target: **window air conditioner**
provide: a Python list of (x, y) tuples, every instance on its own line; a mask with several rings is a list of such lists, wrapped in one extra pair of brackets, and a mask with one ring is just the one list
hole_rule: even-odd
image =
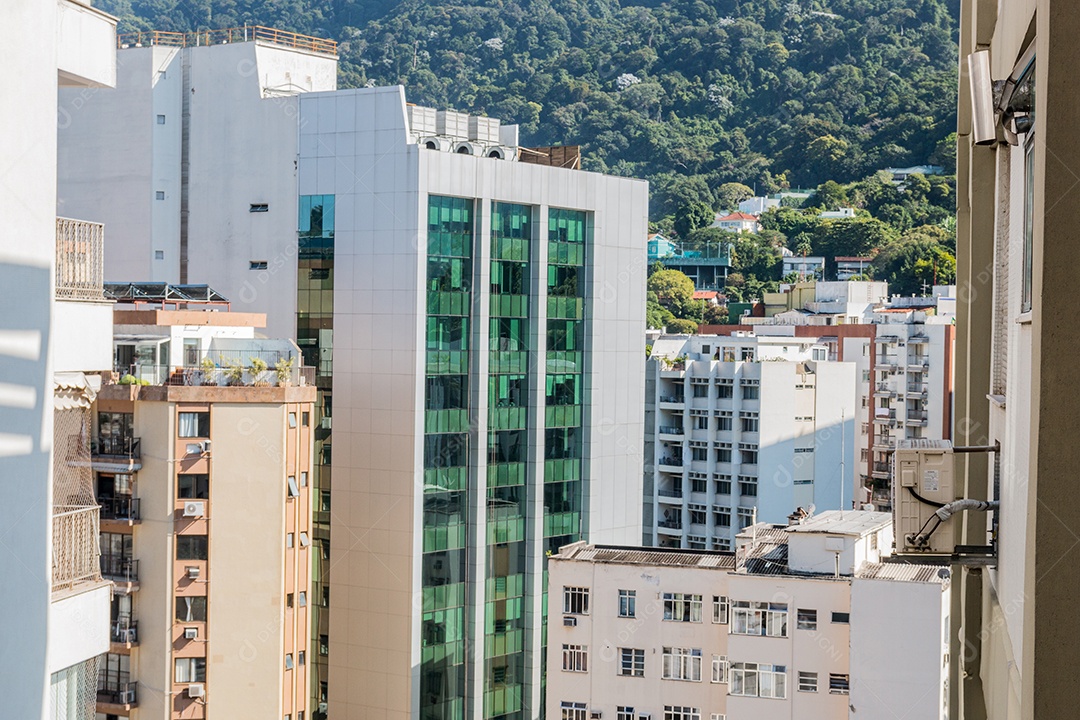
[(189, 698), (201, 698), (205, 697), (205, 686), (201, 683), (187, 685), (187, 692)]
[(200, 501), (189, 501), (184, 503), (183, 514), (184, 517), (204, 517), (205, 513), (205, 503)]
[(194, 627), (185, 627), (184, 630), (184, 638), (187, 640), (194, 640), (198, 638), (198, 628)]
[(133, 643), (137, 641), (137, 632), (136, 628), (125, 628), (121, 630), (121, 635), (123, 642), (128, 643)]
[(189, 579), (194, 580), (199, 578), (201, 574), (201, 570), (199, 566), (187, 566), (185, 569), (186, 574)]
[(577, 618), (572, 616), (565, 616), (563, 624), (567, 627), (573, 627), (577, 626)]
[(206, 453), (210, 453), (212, 445), (210, 440), (206, 440), (199, 443), (201, 448), (201, 452)]
[(120, 692), (119, 696), (120, 704), (127, 705), (134, 704), (135, 700), (135, 690), (125, 690)]

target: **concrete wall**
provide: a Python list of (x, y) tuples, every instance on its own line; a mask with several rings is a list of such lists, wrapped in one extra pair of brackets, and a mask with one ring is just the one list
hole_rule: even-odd
[(110, 581), (103, 581), (93, 585), (81, 586), (71, 593), (56, 598), (49, 606), (49, 673), (54, 673), (109, 651), (109, 617), (112, 589)]
[(54, 327), (57, 337), (63, 341), (55, 344), (53, 361), (55, 372), (72, 371), (104, 371), (113, 369), (112, 320), (113, 303), (109, 302), (57, 301), (54, 306)]

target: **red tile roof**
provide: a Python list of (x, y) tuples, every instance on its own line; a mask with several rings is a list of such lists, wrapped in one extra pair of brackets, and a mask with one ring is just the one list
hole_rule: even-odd
[(717, 221), (757, 221), (758, 217), (753, 215), (741, 212), (735, 212), (726, 216), (717, 218)]

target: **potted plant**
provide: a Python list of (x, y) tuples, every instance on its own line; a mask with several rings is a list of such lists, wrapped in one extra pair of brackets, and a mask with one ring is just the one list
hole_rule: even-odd
[(202, 376), (201, 379), (201, 384), (206, 385), (212, 385), (216, 384), (217, 367), (215, 362), (209, 356), (205, 356), (200, 363)]
[(269, 386), (269, 383), (263, 378), (263, 374), (268, 368), (266, 361), (258, 357), (252, 357), (250, 360), (250, 367), (252, 375), (253, 384), (256, 386)]
[(279, 386), (285, 386), (290, 384), (291, 374), (294, 362), (294, 358), (279, 358), (275, 364), (275, 368), (277, 380)]
[(224, 374), (228, 385), (233, 386), (237, 386), (242, 384), (244, 371), (244, 367), (239, 360), (228, 361)]

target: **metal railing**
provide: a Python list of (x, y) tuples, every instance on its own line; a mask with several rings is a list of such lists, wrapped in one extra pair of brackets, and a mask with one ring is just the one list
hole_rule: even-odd
[(104, 224), (59, 217), (56, 220), (56, 247), (55, 296), (59, 299), (103, 300), (103, 248)]
[(685, 403), (685, 399), (684, 396), (660, 396), (660, 402), (679, 404)]
[(928, 413), (924, 411), (908, 411), (907, 414), (907, 421), (912, 422), (920, 422), (925, 423), (928, 419)]
[(140, 520), (140, 499), (126, 496), (109, 498), (98, 498), (100, 506), (101, 518), (117, 520)]
[(684, 524), (679, 520), (662, 520), (657, 522), (657, 526), (661, 528), (681, 530)]
[(102, 576), (119, 582), (139, 582), (139, 561), (128, 556), (118, 555), (100, 555), (100, 571)]
[(131, 33), (117, 34), (117, 48), (124, 48), (157, 45), (176, 47), (204, 46), (254, 41), (262, 41), (290, 48), (331, 55), (337, 55), (337, 43), (332, 40), (313, 37), (262, 26), (254, 25), (230, 28), (187, 32), (147, 31)]
[(665, 426), (661, 425), (663, 426), (659, 426), (659, 434), (678, 435), (683, 435), (684, 433), (683, 428), (675, 426)]
[(137, 705), (137, 683), (130, 680), (130, 673), (126, 671), (100, 669), (97, 682), (97, 691), (98, 701), (118, 705)]
[[(250, 364), (227, 366), (216, 366), (204, 368), (200, 366), (176, 366), (145, 364), (135, 364), (125, 367), (117, 367), (114, 371), (123, 376), (133, 376), (138, 384), (170, 386), (222, 386), (261, 387), (291, 385), (315, 386), (315, 368), (310, 366), (293, 366), (279, 370), (274, 366), (281, 355), (272, 351), (263, 360), (267, 362), (268, 369), (256, 371)], [(261, 353), (253, 352), (251, 357), (256, 357)]]
[(882, 473), (887, 473), (891, 472), (891, 466), (889, 462), (882, 462), (878, 461), (873, 463), (873, 472)]
[(130, 459), (141, 459), (141, 438), (129, 436), (100, 436), (91, 442), (91, 455), (123, 458)]
[(112, 621), (110, 625), (110, 636), (111, 642), (127, 644), (138, 644), (137, 621), (127, 617), (121, 617)]
[(670, 490), (662, 489), (657, 492), (658, 496), (662, 497), (671, 498), (681, 499), (683, 495), (682, 494), (681, 490)]
[(683, 460), (680, 458), (669, 458), (663, 458), (659, 460), (659, 465), (664, 465), (678, 467), (683, 467)]
[(98, 562), (99, 552), (99, 508), (94, 506), (69, 510), (53, 514), (53, 522), (52, 591), (69, 588), (80, 582), (101, 580), (101, 572)]

